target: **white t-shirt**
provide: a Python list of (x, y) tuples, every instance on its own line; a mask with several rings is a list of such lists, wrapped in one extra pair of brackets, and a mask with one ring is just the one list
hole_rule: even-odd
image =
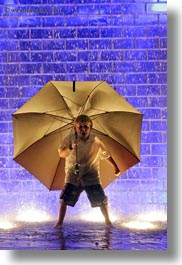
[[(76, 147), (72, 150), (70, 150), (70, 153), (68, 157), (66, 157), (65, 169), (66, 177), (65, 181), (66, 183), (70, 183), (74, 185), (79, 185), (81, 184), (82, 186), (98, 184), (100, 183), (99, 168), (99, 163), (100, 159), (106, 159), (110, 157), (109, 153), (106, 149), (103, 143), (98, 137), (91, 133), (88, 138), (86, 142), (82, 141), (78, 138), (77, 151), (77, 162), (76, 159)], [(74, 134), (68, 136), (64, 139), (62, 144), (63, 145), (59, 146), (59, 152), (65, 147), (69, 148), (72, 143), (75, 139), (75, 135)], [(76, 161), (79, 165), (79, 175), (75, 174), (75, 169)]]

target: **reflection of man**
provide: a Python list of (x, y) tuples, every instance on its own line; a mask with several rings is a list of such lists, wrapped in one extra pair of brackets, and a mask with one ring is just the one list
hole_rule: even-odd
[(104, 145), (98, 137), (91, 133), (92, 125), (92, 120), (88, 116), (84, 115), (79, 115), (75, 120), (74, 124), (75, 134), (67, 136), (64, 140), (62, 145), (58, 149), (60, 157), (66, 158), (65, 170), (66, 176), (65, 182), (65, 186), (61, 194), (60, 199), (61, 200), (58, 220), (55, 227), (61, 227), (63, 223), (66, 212), (67, 206), (68, 205), (73, 207), (78, 200), (79, 196), (84, 189), (87, 195), (92, 207), (100, 207), (102, 213), (105, 219), (105, 224), (110, 225), (111, 223), (108, 212), (108, 205), (107, 198), (102, 187), (100, 183), (99, 170), (99, 159), (105, 159), (113, 166), (116, 175), (119, 174), (119, 170), (116, 164), (110, 155), (105, 149)]

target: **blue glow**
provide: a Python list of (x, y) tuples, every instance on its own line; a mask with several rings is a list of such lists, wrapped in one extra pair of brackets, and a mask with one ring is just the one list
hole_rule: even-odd
[[(95, 80), (105, 80), (119, 93), (138, 109), (144, 116), (142, 131), (141, 162), (105, 189), (109, 199), (111, 212), (121, 217), (143, 213), (153, 212), (167, 213), (167, 172), (166, 168), (167, 146), (167, 22), (166, 18), (167, 2), (147, 1), (105, 1), (87, 1), (84, 5), (82, 1), (46, 1), (34, 0), (29, 6), (30, 1), (6, 0), (1, 2), (0, 11), (1, 15), (0, 22), (0, 87), (0, 202), (2, 215), (8, 213), (15, 216), (22, 206), (29, 208), (30, 203), (36, 208), (48, 213), (55, 218), (59, 207), (59, 191), (50, 192), (37, 180), (13, 161), (13, 140), (12, 113), (26, 102), (50, 80)], [(83, 195), (75, 208), (69, 210), (68, 216), (76, 216), (87, 211), (89, 206), (87, 198)], [(32, 12), (27, 8), (32, 6), (37, 8)]]

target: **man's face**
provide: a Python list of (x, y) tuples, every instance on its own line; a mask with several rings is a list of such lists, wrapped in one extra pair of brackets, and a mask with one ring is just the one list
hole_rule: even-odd
[(84, 141), (85, 139), (86, 141), (88, 137), (89, 137), (91, 129), (91, 123), (89, 122), (78, 122), (80, 123), (76, 123), (75, 128), (78, 135), (80, 139)]

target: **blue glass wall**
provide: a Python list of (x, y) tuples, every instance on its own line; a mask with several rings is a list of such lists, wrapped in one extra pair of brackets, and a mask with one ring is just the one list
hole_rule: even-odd
[[(43, 209), (52, 214), (56, 214), (59, 200), (59, 192), (49, 191), (37, 180), (13, 161), (13, 148), (12, 113), (20, 107), (44, 85), (48, 80), (106, 80), (112, 87), (141, 112), (144, 114), (142, 133), (141, 156), (141, 162), (129, 170), (106, 189), (109, 198), (111, 209), (122, 215), (126, 215), (156, 211), (166, 212), (167, 196), (167, 80), (167, 3), (163, 0), (88, 0), (0, 0), (0, 121), (0, 201), (1, 213), (15, 213), (20, 209), (33, 205), (37, 208)], [(85, 207), (81, 204), (88, 205), (87, 200), (83, 197), (78, 204), (72, 211), (76, 213)]]

